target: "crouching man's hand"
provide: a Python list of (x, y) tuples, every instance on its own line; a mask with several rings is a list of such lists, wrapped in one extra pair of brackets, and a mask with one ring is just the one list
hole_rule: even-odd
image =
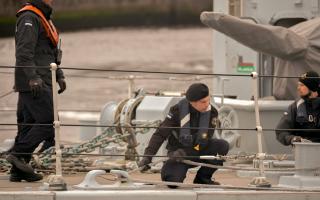
[(298, 136), (294, 136), (291, 140), (291, 144), (293, 145), (293, 143), (302, 142), (302, 137)]
[(151, 163), (151, 159), (153, 159), (149, 157), (145, 157), (137, 163), (139, 168), (141, 168), (140, 171), (143, 172), (149, 170), (151, 167), (148, 165)]

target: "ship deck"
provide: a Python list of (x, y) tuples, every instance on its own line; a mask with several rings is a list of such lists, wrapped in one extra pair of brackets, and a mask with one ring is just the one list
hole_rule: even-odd
[[(42, 191), (46, 177), (42, 181), (30, 183), (28, 182), (18, 182), (14, 183), (9, 181), (7, 173), (0, 176), (0, 200), (14, 200), (18, 199), (37, 200), (78, 200), (87, 199), (96, 200), (105, 199), (129, 200), (138, 199), (153, 199), (151, 200), (164, 199), (168, 200), (172, 199), (177, 200), (181, 199), (186, 200), (196, 200), (217, 199), (234, 200), (232, 199), (243, 200), (257, 199), (261, 200), (273, 198), (278, 199), (320, 199), (320, 192), (316, 191), (295, 191), (288, 189), (279, 190), (275, 182), (271, 181), (272, 185), (271, 189), (262, 190), (250, 189), (247, 187), (252, 179), (251, 177), (238, 178), (236, 173), (228, 170), (220, 170), (215, 174), (215, 179), (223, 185), (215, 187), (190, 186), (195, 175), (194, 171), (189, 171), (185, 180), (186, 186), (179, 187), (178, 189), (170, 189), (163, 185), (152, 186), (152, 185), (138, 189), (121, 189), (121, 188), (98, 190), (91, 190), (77, 189), (73, 186), (81, 183), (86, 173), (69, 174), (63, 176), (68, 187), (68, 191)], [(137, 179), (156, 182), (160, 180), (160, 173), (143, 173), (137, 172), (130, 175), (133, 180)], [(110, 185), (114, 183), (113, 178), (110, 174), (99, 176), (95, 180), (102, 185)]]

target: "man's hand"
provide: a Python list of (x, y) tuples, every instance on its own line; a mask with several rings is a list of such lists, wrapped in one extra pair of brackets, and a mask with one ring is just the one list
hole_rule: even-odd
[(142, 169), (139, 171), (143, 172), (146, 171), (151, 168), (149, 165), (151, 162), (151, 158), (147, 157), (145, 157), (140, 161), (138, 163), (138, 167)]
[(42, 92), (43, 88), (43, 82), (41, 78), (37, 78), (35, 79), (31, 79), (29, 82), (29, 84), (33, 97), (36, 98), (40, 96)]
[(295, 143), (296, 142), (302, 142), (302, 140), (303, 138), (299, 136), (294, 136), (291, 140), (291, 144)]
[(306, 143), (311, 143), (313, 142), (307, 139), (303, 138), (302, 138), (301, 142)]
[(66, 89), (66, 83), (64, 79), (58, 79), (57, 81), (60, 88), (58, 91), (58, 95), (59, 94), (63, 93)]
[(178, 162), (180, 162), (186, 158), (183, 157), (187, 156), (186, 152), (182, 149), (177, 149), (176, 151), (170, 152), (168, 154), (169, 158), (174, 160)]

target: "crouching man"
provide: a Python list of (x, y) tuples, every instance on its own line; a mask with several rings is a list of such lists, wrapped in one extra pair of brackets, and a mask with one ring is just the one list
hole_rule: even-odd
[[(199, 83), (195, 83), (190, 86), (186, 93), (186, 98), (183, 99), (175, 105), (171, 107), (167, 116), (160, 126), (152, 136), (144, 153), (145, 157), (137, 164), (140, 167), (148, 165), (153, 159), (147, 155), (155, 155), (164, 141), (168, 140), (167, 148), (170, 159), (165, 162), (161, 171), (161, 175), (162, 181), (175, 182), (183, 182), (186, 177), (187, 170), (192, 167), (180, 161), (189, 156), (214, 155), (227, 155), (229, 148), (229, 144), (224, 140), (212, 138), (216, 126), (218, 122), (218, 112), (210, 103), (209, 89), (205, 84)], [(193, 182), (196, 184), (220, 184), (212, 179), (212, 175), (217, 169), (201, 167), (198, 171)], [(190, 160), (217, 165), (222, 165), (224, 161), (218, 160), (201, 160), (190, 158)], [(167, 127), (182, 127), (180, 128), (165, 128)]]

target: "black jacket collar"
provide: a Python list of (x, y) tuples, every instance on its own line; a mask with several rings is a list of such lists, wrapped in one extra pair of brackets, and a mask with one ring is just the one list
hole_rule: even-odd
[(31, 0), (27, 2), (29, 3), (36, 7), (40, 10), (41, 10), (43, 14), (44, 14), (47, 19), (50, 19), (50, 17), (52, 13), (52, 8), (41, 0)]
[(319, 109), (320, 107), (320, 99), (318, 96), (317, 98), (309, 99), (305, 99), (305, 102), (307, 106), (308, 107), (312, 109)]

